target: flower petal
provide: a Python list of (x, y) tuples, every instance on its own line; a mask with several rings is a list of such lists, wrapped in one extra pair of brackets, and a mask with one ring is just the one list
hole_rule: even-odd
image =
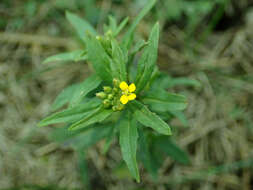
[(120, 86), (120, 89), (124, 91), (128, 89), (128, 85), (124, 80), (122, 83), (121, 81), (119, 88)]
[(136, 87), (134, 83), (130, 84), (128, 88), (129, 92), (134, 92), (136, 89)]
[(128, 100), (134, 100), (136, 98), (136, 94), (132, 93), (131, 94), (127, 96)]
[(126, 95), (122, 95), (120, 99), (120, 102), (123, 104), (127, 104), (128, 100), (128, 97)]

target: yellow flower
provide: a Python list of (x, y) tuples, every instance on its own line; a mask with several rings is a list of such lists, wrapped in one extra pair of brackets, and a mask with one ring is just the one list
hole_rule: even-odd
[(127, 104), (127, 102), (135, 99), (136, 98), (136, 94), (134, 93), (133, 93), (136, 89), (136, 87), (134, 83), (133, 83), (128, 86), (128, 84), (124, 81), (122, 82), (121, 82), (119, 86), (122, 91), (122, 95), (120, 99), (120, 102), (123, 104)]

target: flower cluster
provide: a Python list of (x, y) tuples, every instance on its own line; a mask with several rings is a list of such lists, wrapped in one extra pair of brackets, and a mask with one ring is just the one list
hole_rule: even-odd
[(115, 79), (113, 81), (113, 87), (105, 86), (103, 88), (104, 91), (97, 93), (96, 96), (103, 100), (103, 104), (105, 108), (112, 108), (114, 112), (115, 111), (118, 111), (123, 110), (124, 106), (124, 105), (128, 103), (128, 101), (134, 100), (136, 98), (136, 94), (134, 92), (136, 89), (136, 87), (134, 83), (133, 83), (129, 85), (124, 81), (120, 82), (119, 80)]
[(133, 83), (128, 86), (128, 84), (127, 83), (123, 81), (123, 82), (120, 83), (120, 86), (119, 86), (122, 91), (122, 95), (120, 99), (120, 102), (123, 104), (127, 104), (127, 102), (135, 99), (136, 98), (136, 94), (134, 93), (133, 93), (136, 89), (136, 87), (134, 83)]

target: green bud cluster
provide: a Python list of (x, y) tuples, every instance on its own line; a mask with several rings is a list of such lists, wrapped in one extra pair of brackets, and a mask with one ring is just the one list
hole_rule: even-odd
[(112, 31), (110, 30), (108, 30), (104, 36), (96, 36), (96, 39), (100, 41), (101, 44), (106, 51), (109, 55), (112, 55), (111, 38), (112, 40)]
[(114, 111), (120, 111), (124, 109), (124, 105), (120, 102), (120, 98), (122, 94), (121, 95), (121, 91), (119, 87), (120, 81), (117, 79), (113, 79), (113, 87), (108, 86), (104, 86), (103, 89), (103, 91), (96, 93), (96, 96), (101, 99), (103, 100), (103, 104), (105, 108), (110, 108)]

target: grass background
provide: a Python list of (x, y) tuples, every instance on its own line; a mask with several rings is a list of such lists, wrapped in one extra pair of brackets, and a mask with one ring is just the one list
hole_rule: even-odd
[[(49, 127), (39, 128), (36, 125), (38, 121), (50, 112), (50, 106), (58, 93), (68, 85), (85, 79), (91, 71), (90, 67), (82, 62), (60, 65), (52, 64), (45, 66), (40, 64), (47, 56), (66, 51), (73, 50), (81, 46), (76, 35), (64, 16), (66, 10), (72, 11), (86, 19), (102, 31), (103, 23), (107, 21), (108, 14), (112, 14), (120, 20), (126, 16), (130, 16), (131, 21), (148, 0), (116, 0), (112, 1), (106, 0), (25, 0), (1, 0), (0, 5), (0, 189), (45, 190), (58, 189), (84, 189), (101, 190), (105, 189), (114, 190), (146, 190), (155, 189), (160, 190), (173, 189), (194, 190), (199, 189), (208, 190), (218, 189), (222, 190), (239, 189), (251, 190), (253, 186), (253, 122), (253, 104), (252, 100), (253, 88), (253, 5), (250, 0), (207, 0), (203, 1), (173, 0), (160, 0), (152, 11), (140, 24), (137, 35), (147, 38), (152, 25), (158, 19), (162, 27), (160, 40), (158, 64), (161, 70), (174, 77), (192, 78), (200, 81), (202, 87), (194, 86), (180, 85), (180, 80), (178, 85), (171, 87), (170, 91), (185, 94), (188, 98), (189, 105), (185, 112), (187, 120), (183, 122), (173, 120), (172, 125), (177, 131), (174, 135), (176, 142), (188, 153), (191, 160), (191, 165), (180, 165), (168, 157), (159, 172), (160, 177), (155, 181), (141, 168), (141, 183), (137, 184), (129, 176), (122, 160), (116, 140), (107, 155), (102, 155), (103, 141), (86, 152), (87, 166), (82, 161), (84, 155), (80, 155), (66, 144), (57, 144), (49, 138), (53, 129)], [(89, 186), (87, 181), (89, 175)]]

